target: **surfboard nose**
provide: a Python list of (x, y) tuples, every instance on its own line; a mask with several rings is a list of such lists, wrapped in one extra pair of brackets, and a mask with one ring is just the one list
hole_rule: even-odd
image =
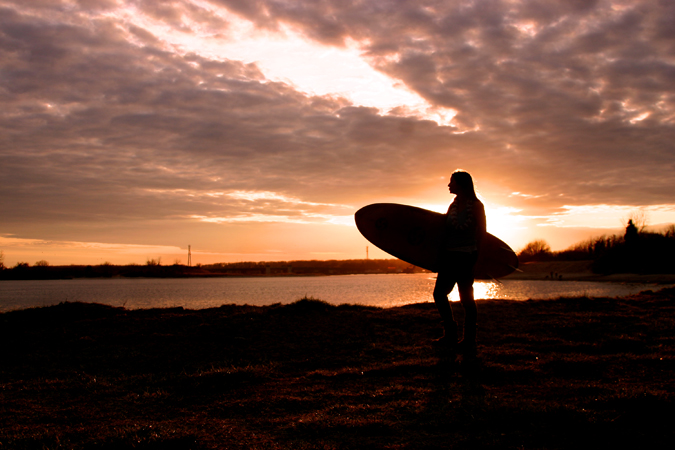
[(363, 224), (365, 219), (365, 217), (367, 214), (366, 209), (368, 208), (367, 206), (361, 208), (355, 212), (354, 217), (357, 228), (357, 229), (361, 230), (361, 224)]
[(354, 214), (356, 226), (360, 230), (368, 227), (366, 226), (372, 222), (375, 223), (379, 219), (383, 217), (378, 212), (381, 208), (381, 204), (371, 204), (361, 208)]

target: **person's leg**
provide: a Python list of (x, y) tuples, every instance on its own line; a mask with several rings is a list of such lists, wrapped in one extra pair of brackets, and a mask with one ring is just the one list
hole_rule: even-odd
[(443, 322), (444, 332), (444, 336), (438, 341), (453, 345), (457, 344), (457, 325), (454, 319), (452, 309), (448, 299), (448, 296), (454, 287), (455, 283), (455, 278), (451, 271), (443, 269), (437, 275), (436, 282), (433, 293), (433, 298)]
[(477, 320), (477, 309), (473, 293), (473, 280), (469, 281), (465, 280), (457, 283), (460, 297), (460, 301), (464, 309), (465, 314), (464, 325), (464, 335), (462, 341), (462, 345), (467, 347), (467, 349), (475, 349), (476, 344)]
[(474, 297), (473, 282), (474, 284), (474, 268), (477, 258), (476, 252), (464, 255), (459, 276), (457, 283), (461, 303), (464, 309), (465, 314), (463, 338), (460, 343), (460, 345), (465, 354), (475, 354), (476, 348), (477, 318), (477, 309)]

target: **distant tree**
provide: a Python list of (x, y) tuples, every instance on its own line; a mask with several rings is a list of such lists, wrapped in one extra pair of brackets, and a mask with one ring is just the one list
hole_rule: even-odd
[(15, 266), (12, 268), (17, 269), (21, 269), (28, 268), (30, 267), (29, 263), (25, 262), (17, 262)]
[(1, 250), (0, 253), (0, 270), (3, 270), (5, 268), (4, 263), (4, 254)]
[(149, 259), (146, 261), (146, 265), (149, 266), (160, 266), (161, 264), (161, 257), (156, 258), (158, 259)]
[(664, 236), (669, 239), (675, 239), (675, 225), (670, 225), (664, 232)]
[(33, 265), (36, 267), (48, 267), (49, 265), (48, 261), (44, 260), (39, 260)]
[(555, 259), (560, 260), (593, 260), (597, 259), (603, 255), (609, 250), (618, 246), (623, 245), (626, 237), (619, 235), (601, 236), (593, 237), (577, 243), (563, 251), (554, 253)]
[(648, 224), (648, 215), (644, 210), (632, 211), (624, 221), (627, 225), (632, 223), (635, 228), (636, 228), (637, 232), (643, 232), (645, 228)]
[(638, 238), (638, 229), (636, 225), (634, 223), (632, 219), (629, 219), (626, 228), (624, 239), (626, 243), (631, 244)]
[(549, 245), (546, 241), (542, 240), (536, 240), (529, 243), (518, 253), (518, 257), (521, 262), (538, 261), (549, 259), (553, 256)]

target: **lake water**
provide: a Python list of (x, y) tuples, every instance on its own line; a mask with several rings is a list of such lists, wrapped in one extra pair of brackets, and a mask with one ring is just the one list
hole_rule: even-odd
[[(414, 274), (350, 275), (335, 276), (285, 277), (146, 279), (97, 279), (0, 281), (0, 312), (31, 307), (53, 305), (65, 301), (95, 302), (133, 309), (180, 306), (191, 309), (202, 309), (228, 304), (270, 305), (276, 303), (290, 303), (306, 296), (323, 300), (332, 304), (348, 303), (384, 307), (390, 307), (430, 301), (436, 274)], [(500, 284), (492, 281), (477, 281), (474, 286), (476, 299), (507, 299), (512, 300), (551, 299), (563, 296), (618, 297), (634, 294), (647, 289), (657, 290), (666, 286), (635, 283), (556, 281), (504, 280)], [(450, 295), (452, 300), (458, 300), (456, 289)]]

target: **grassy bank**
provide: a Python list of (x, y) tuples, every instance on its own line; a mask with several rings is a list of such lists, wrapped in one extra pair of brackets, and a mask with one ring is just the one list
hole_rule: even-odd
[(675, 284), (675, 274), (659, 273), (640, 274), (632, 273), (599, 274), (593, 272), (592, 267), (594, 262), (590, 259), (585, 261), (536, 261), (523, 263), (519, 266), (519, 270), (503, 278), (506, 280), (546, 280), (616, 282), (635, 283), (644, 283)]
[(0, 448), (96, 448), (181, 449), (238, 448), (280, 449), (325, 448), (589, 448), (606, 447), (669, 448), (675, 436), (670, 419), (675, 415), (675, 288), (622, 299), (563, 299), (552, 301), (480, 301), (479, 359), (466, 363), (433, 348), (430, 340), (441, 332), (433, 303), (388, 309), (331, 305), (306, 299), (290, 305), (265, 307), (231, 306), (205, 310), (128, 310), (93, 304), (72, 303), (0, 314), (0, 335), (3, 345), (0, 373)]

